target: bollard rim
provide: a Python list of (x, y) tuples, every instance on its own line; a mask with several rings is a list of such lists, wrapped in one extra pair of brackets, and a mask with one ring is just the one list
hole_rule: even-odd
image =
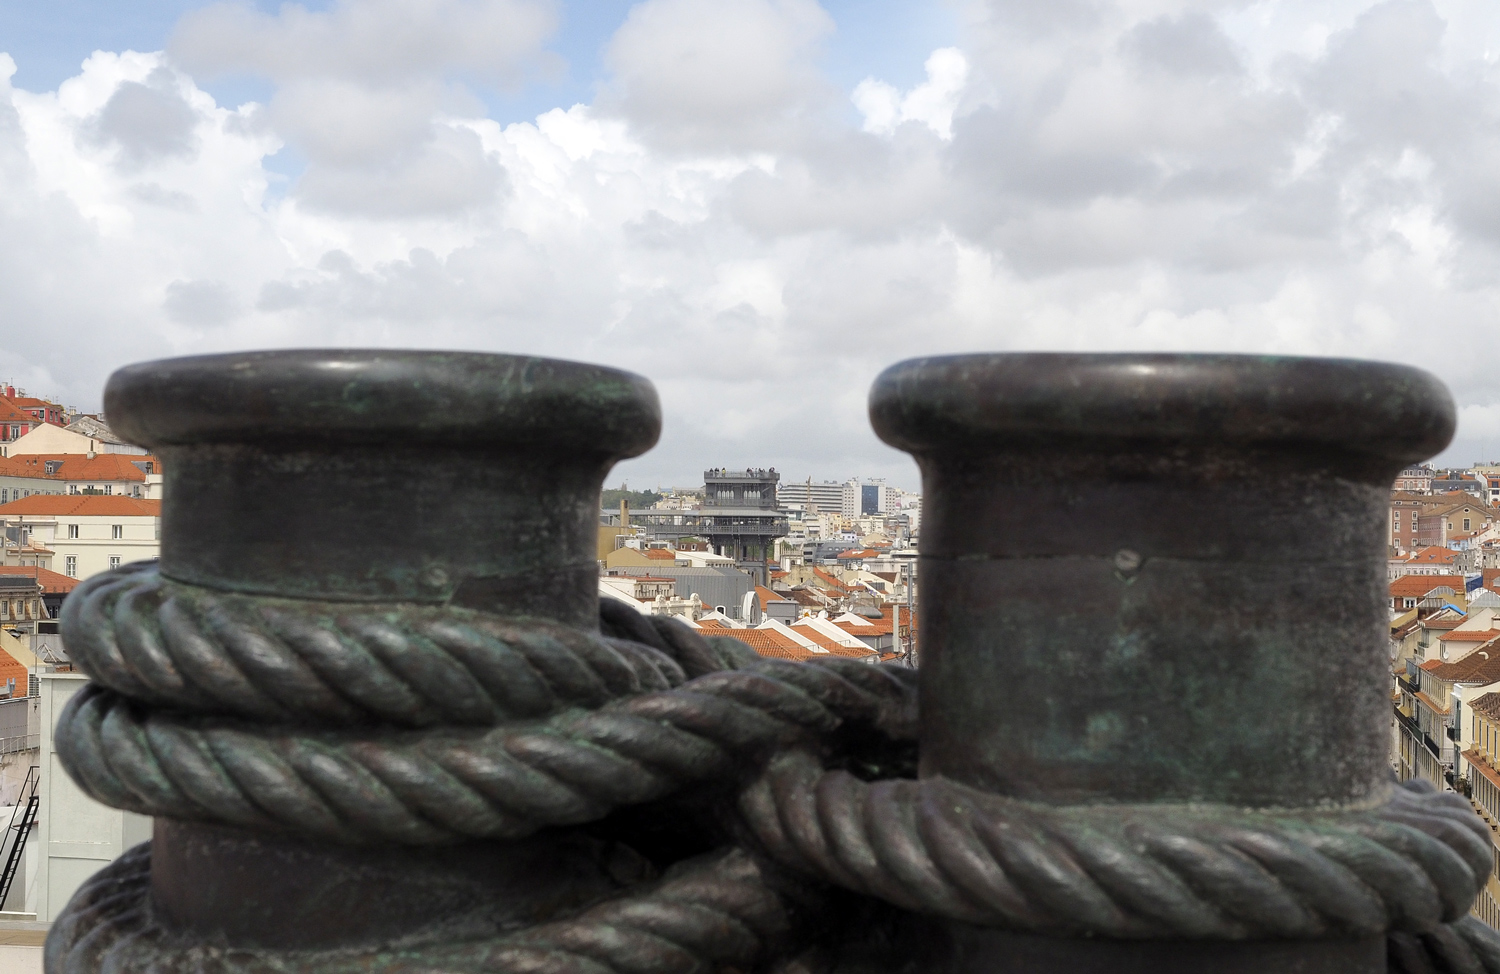
[(1307, 444), (1360, 453), (1402, 463), (1417, 462), (1439, 453), (1451, 441), (1456, 425), (1455, 404), (1445, 385), (1429, 372), (1405, 365), (1353, 359), (1217, 354), (1149, 353), (1041, 353), (972, 354), (915, 358), (892, 365), (876, 378), (869, 396), (869, 414), (876, 433), (886, 443), (911, 453), (982, 452), (1007, 447), (1090, 440), (1171, 441), (1178, 445), (1224, 448)]
[(535, 356), (453, 351), (327, 348), (241, 352), (174, 358), (131, 364), (110, 375), (104, 394), (105, 412), (114, 430), (129, 441), (147, 447), (269, 442), (303, 444), (398, 443), (416, 438), (423, 443), (525, 446), (577, 450), (617, 460), (640, 455), (657, 443), (661, 428), (661, 406), (653, 383), (640, 375), (604, 366)]

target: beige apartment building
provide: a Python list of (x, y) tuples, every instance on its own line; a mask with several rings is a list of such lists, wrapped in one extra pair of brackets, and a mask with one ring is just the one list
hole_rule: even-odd
[(33, 545), (51, 551), (51, 568), (70, 578), (84, 579), (131, 562), (157, 558), (160, 546), (160, 501), (123, 496), (84, 495), (34, 495), (0, 505), (0, 520), (6, 529), (23, 532)]

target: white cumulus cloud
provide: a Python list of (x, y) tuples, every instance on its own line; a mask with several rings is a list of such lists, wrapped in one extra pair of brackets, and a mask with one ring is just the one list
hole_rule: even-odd
[[(54, 92), (12, 88), (13, 61), (0, 55), (0, 354), (18, 383), (90, 407), (111, 368), (145, 358), (236, 348), (305, 345), (456, 347), (557, 355), (631, 367), (658, 382), (668, 414), (662, 446), (624, 471), (635, 483), (689, 481), (706, 465), (770, 464), (796, 477), (884, 473), (914, 485), (911, 464), (873, 439), (862, 406), (869, 382), (883, 366), (910, 355), (992, 349), (1183, 349), (1357, 356), (1409, 362), (1438, 371), (1463, 404), (1460, 460), (1483, 451), (1499, 400), (1493, 337), (1500, 301), (1500, 81), (1488, 51), (1500, 49), (1500, 19), (1460, 0), (1262, 0), (1254, 5), (1186, 0), (995, 0), (965, 5), (960, 36), (925, 57), (926, 79), (907, 91), (873, 80), (837, 91), (819, 60), (838, 25), (814, 0), (647, 0), (634, 6), (608, 45), (598, 98), (506, 125), (488, 117), (475, 92), (545, 71), (556, 8), (520, 0), (342, 0), (321, 11), (216, 5), (185, 18), (164, 53), (99, 52)], [(260, 75), (274, 91), (265, 104), (217, 105), (198, 80), (235, 71)], [(306, 163), (290, 180), (272, 158), (287, 151)]]
[(890, 84), (871, 78), (864, 79), (853, 91), (852, 100), (863, 116), (865, 131), (890, 135), (900, 123), (915, 121), (924, 124), (943, 139), (951, 139), (953, 116), (968, 76), (968, 63), (962, 52), (954, 47), (935, 50), (924, 65), (928, 79), (904, 94)]

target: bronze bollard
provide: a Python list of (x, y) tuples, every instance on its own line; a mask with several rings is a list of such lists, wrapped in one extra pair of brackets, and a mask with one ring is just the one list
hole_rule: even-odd
[[(1064, 894), (1034, 927), (1050, 939), (955, 925), (956, 971), (1383, 971), (1388, 919), (1367, 900), (1378, 881), (1351, 877), (1351, 848), (1325, 841), (1325, 830), (1351, 829), (1366, 841), (1389, 823), (1425, 821), (1390, 779), (1385, 551), (1389, 488), (1399, 469), (1442, 450), (1455, 426), (1452, 400), (1435, 378), (1411, 368), (1355, 361), (1234, 356), (1012, 354), (919, 359), (887, 369), (871, 391), (871, 418), (882, 439), (916, 456), (924, 482), (921, 778), (970, 788), (992, 819), (1018, 817), (1016, 842), (1047, 863)], [(1476, 817), (1461, 799), (1424, 795), (1422, 817), (1441, 806), (1467, 827)], [(1470, 850), (1478, 883), (1483, 845)], [(1467, 911), (1467, 887), (1452, 892)]]
[(1489, 869), (1489, 832), (1460, 798), (1394, 788), (1387, 779), (1382, 574), (1386, 490), (1397, 468), (1438, 451), (1452, 433), (1452, 403), (1435, 379), (1404, 367), (1312, 360), (1152, 356), (980, 356), (904, 362), (878, 380), (870, 407), (879, 433), (919, 457), (925, 483), (921, 702), (914, 671), (839, 660), (806, 665), (759, 658), (742, 644), (594, 600), (596, 495), (611, 462), (650, 447), (660, 420), (649, 383), (612, 369), (507, 356), (290, 351), (135, 365), (112, 378), (105, 405), (119, 431), (163, 453), (169, 477), (161, 562), (90, 579), (66, 603), (65, 639), (92, 681), (59, 721), (59, 751), (72, 777), (98, 800), (158, 817), (156, 837), (84, 883), (48, 940), (51, 974), (109, 971), (520, 972), (972, 972), (1383, 971), (1500, 971), (1500, 938), (1463, 915)]

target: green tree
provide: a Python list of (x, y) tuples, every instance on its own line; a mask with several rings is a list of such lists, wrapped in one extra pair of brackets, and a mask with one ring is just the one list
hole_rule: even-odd
[(601, 500), (601, 508), (608, 510), (617, 510), (622, 499), (628, 501), (631, 510), (637, 510), (649, 508), (664, 495), (650, 491), (631, 491), (623, 484), (620, 488), (603, 489)]

